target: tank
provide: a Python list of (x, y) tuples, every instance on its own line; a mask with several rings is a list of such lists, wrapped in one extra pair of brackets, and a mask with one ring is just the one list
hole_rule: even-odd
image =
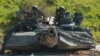
[[(48, 52), (53, 51), (51, 52), (56, 51), (64, 51), (68, 50), (66, 51), (70, 50), (72, 52), (71, 50), (88, 50), (95, 47), (94, 40), (92, 35), (91, 30), (75, 25), (64, 24), (60, 26), (45, 24), (40, 25), (39, 23), (34, 20), (29, 20), (31, 21), (22, 21), (16, 26), (7, 33), (4, 38), (3, 51), (5, 53), (7, 53), (12, 52), (9, 54), (21, 54), (36, 53), (40, 52), (38, 53), (45, 51), (45, 52), (50, 51)], [(6, 51), (6, 50), (10, 50), (11, 51)]]
[(19, 51), (23, 52), (27, 51), (28, 52), (37, 52), (42, 49), (43, 50), (68, 50), (83, 49), (89, 49), (94, 48), (95, 44), (94, 46), (94, 42), (91, 31), (87, 29), (83, 28), (82, 28), (79, 26), (63, 25), (62, 25), (58, 27), (54, 25), (36, 25), (31, 23), (23, 22), (10, 31), (9, 32), (5, 37), (5, 39), (4, 46), (5, 50), (11, 50), (15, 52), (15, 51), (19, 52)]

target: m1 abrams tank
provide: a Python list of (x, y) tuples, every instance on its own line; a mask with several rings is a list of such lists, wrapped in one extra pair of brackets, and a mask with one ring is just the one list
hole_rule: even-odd
[(5, 37), (4, 45), (4, 49), (5, 51), (7, 50), (11, 50), (11, 53), (9, 54), (21, 54), (25, 53), (24, 54), (28, 52), (28, 53), (32, 53), (36, 52), (37, 53), (43, 51), (41, 52), (46, 51), (50, 51), (48, 50), (52, 51), (50, 50), (55, 51), (66, 51), (71, 50), (71, 52), (77, 50), (88, 50), (92, 48), (94, 48), (95, 44), (94, 46), (94, 41), (92, 36), (91, 31), (88, 30), (84, 28), (79, 27), (79, 26), (63, 25), (62, 25), (58, 27), (54, 25), (42, 25), (34, 24), (26, 22), (23, 22), (16, 27), (10, 31), (9, 32)]
[[(20, 55), (30, 55), (28, 54), (36, 55), (34, 54), (38, 55), (37, 54), (41, 55), (45, 54), (48, 55), (53, 54), (51, 55), (56, 55), (58, 52), (58, 56), (59, 54), (64, 55), (70, 55), (66, 53), (71, 53), (75, 55), (76, 53), (80, 53), (79, 54), (81, 53), (77, 51), (85, 52), (88, 51), (93, 48), (95, 47), (94, 41), (93, 38), (91, 31), (85, 28), (83, 28), (79, 26), (73, 25), (63, 24), (60, 26), (51, 25), (47, 24), (41, 24), (41, 21), (39, 25), (35, 20), (31, 20), (29, 21), (21, 21), (20, 24), (19, 24), (8, 32), (5, 36), (4, 40), (3, 49), (3, 53), (6, 54), (10, 54), (15, 55), (13, 54)], [(44, 53), (42, 54), (40, 53)]]

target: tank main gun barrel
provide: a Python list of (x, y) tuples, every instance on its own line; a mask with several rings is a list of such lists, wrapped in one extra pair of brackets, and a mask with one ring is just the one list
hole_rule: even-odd
[(41, 44), (42, 44), (48, 47), (52, 48), (57, 45), (58, 38), (57, 35), (58, 34), (56, 30), (57, 29), (50, 28), (49, 29), (43, 30), (41, 34), (43, 36), (40, 36)]

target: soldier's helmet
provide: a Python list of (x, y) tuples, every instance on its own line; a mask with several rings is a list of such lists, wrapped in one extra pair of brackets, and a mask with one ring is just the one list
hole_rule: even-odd
[(35, 4), (32, 8), (32, 10), (38, 10), (38, 6), (36, 5)]
[(64, 6), (60, 6), (59, 9), (60, 12), (65, 12), (65, 7)]

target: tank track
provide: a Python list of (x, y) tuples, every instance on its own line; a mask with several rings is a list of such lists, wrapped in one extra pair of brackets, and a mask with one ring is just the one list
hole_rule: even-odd
[[(24, 52), (20, 54), (16, 54), (18, 53), (14, 54), (13, 53), (1, 54), (4, 56), (20, 56), (18, 55), (25, 56), (33, 56), (31, 55), (36, 56), (100, 56), (100, 52), (99, 52), (92, 50), (66, 50), (68, 51), (64, 50), (65, 51), (60, 50), (62, 51), (41, 51), (33, 53), (34, 52)], [(0, 56), (1, 56), (1, 55), (0, 54)]]
[[(1, 50), (2, 46), (0, 46), (0, 56), (20, 56), (18, 55), (23, 56), (33, 56), (31, 55), (36, 56), (100, 56), (100, 52), (97, 51), (92, 49), (90, 50), (85, 50), (87, 49), (83, 50), (61, 50), (57, 51), (59, 50), (52, 51), (54, 50), (48, 50), (50, 51), (46, 50), (42, 51), (43, 50), (39, 51), (32, 53), (34, 52), (21, 52), (21, 54), (15, 53), (14, 55), (13, 52), (10, 50), (4, 50), (8, 53), (5, 53), (1, 51), (2, 49)], [(19, 51), (19, 53), (20, 53), (20, 52)]]

